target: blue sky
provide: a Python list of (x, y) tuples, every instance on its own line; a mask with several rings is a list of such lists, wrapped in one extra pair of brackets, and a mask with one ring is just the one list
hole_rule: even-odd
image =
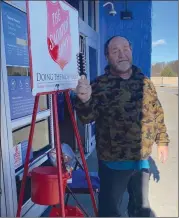
[(153, 9), (152, 22), (152, 63), (159, 62), (164, 62), (175, 60), (179, 59), (178, 58), (178, 1), (174, 1), (170, 0), (171, 1), (153, 1), (152, 4)]

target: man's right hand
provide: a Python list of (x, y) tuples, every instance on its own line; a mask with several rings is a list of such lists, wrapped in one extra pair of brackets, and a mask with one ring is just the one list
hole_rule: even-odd
[(80, 81), (79, 79), (78, 84), (75, 91), (79, 99), (84, 103), (86, 103), (91, 97), (92, 92), (91, 85), (90, 86), (89, 82), (84, 75), (82, 75)]

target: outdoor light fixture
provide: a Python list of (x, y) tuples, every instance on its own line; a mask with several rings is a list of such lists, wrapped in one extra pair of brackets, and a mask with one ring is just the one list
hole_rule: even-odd
[(103, 7), (108, 6), (106, 5), (111, 5), (111, 10), (109, 11), (109, 15), (114, 16), (118, 13), (114, 10), (114, 4), (112, 2), (108, 2), (104, 4)]
[(121, 11), (120, 14), (121, 20), (131, 20), (132, 18), (132, 12), (128, 11), (127, 6), (127, 0), (125, 0), (125, 11)]

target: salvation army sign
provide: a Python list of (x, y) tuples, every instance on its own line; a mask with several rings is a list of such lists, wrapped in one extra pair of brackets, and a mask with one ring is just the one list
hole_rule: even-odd
[(57, 63), (58, 63), (62, 70), (68, 64), (71, 58), (71, 43), (70, 24), (69, 19), (70, 19), (69, 15), (69, 11), (64, 11), (59, 2), (53, 3), (50, 2), (52, 1), (46, 1), (47, 7), (48, 18), (47, 23), (47, 39), (49, 52), (53, 60)]
[(64, 1), (45, 1), (27, 1), (27, 8), (29, 39), (30, 66), (31, 70), (31, 74), (32, 92), (34, 96), (38, 93), (49, 92), (53, 91), (57, 89), (63, 90), (77, 87), (76, 86), (79, 78), (78, 72), (76, 55), (79, 53), (79, 42), (78, 19), (78, 11), (70, 6), (69, 4)]

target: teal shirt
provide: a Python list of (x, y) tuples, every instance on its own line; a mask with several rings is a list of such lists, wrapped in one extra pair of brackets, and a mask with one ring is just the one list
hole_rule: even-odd
[(149, 169), (150, 167), (148, 159), (144, 160), (134, 161), (113, 161), (115, 162), (107, 161), (101, 161), (106, 164), (106, 166), (112, 169), (117, 170), (128, 170), (135, 169), (133, 170)]

